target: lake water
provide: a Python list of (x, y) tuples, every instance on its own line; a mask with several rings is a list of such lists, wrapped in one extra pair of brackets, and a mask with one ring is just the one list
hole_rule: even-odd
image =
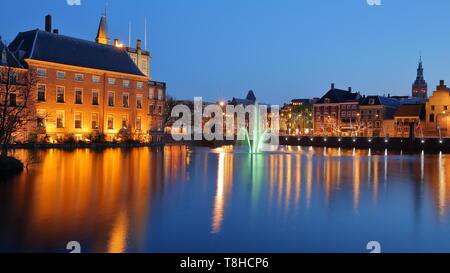
[(368, 252), (365, 247), (369, 241), (379, 241), (383, 252), (450, 252), (450, 155), (434, 154), (409, 155), (382, 151), (327, 149), (307, 147), (281, 147), (278, 152), (250, 155), (243, 150), (230, 147), (212, 149), (200, 147), (168, 146), (158, 148), (106, 149), (102, 150), (80, 149), (69, 151), (54, 149), (34, 151), (18, 150), (11, 152), (28, 165), (27, 170), (18, 176), (0, 179), (0, 252), (68, 252), (65, 245), (70, 241), (80, 241), (83, 252), (335, 252)]

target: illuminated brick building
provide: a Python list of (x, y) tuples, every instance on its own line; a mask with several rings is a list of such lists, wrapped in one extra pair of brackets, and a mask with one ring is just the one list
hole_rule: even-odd
[(126, 135), (142, 141), (148, 141), (152, 139), (152, 134), (161, 132), (163, 127), (162, 115), (164, 110), (165, 92), (165, 83), (150, 81), (150, 77), (142, 72), (135, 64), (125, 48), (109, 45), (106, 17), (102, 16), (96, 42), (89, 41), (61, 35), (56, 31), (51, 31), (51, 18), (47, 18), (45, 31), (35, 30), (20, 33), (8, 47), (27, 69), (33, 69), (37, 72), (38, 80), (35, 97), (37, 101), (36, 111), (39, 121), (30, 128), (28, 133), (47, 137), (54, 141), (70, 137), (81, 140), (97, 135), (104, 135), (107, 140), (120, 140), (120, 136)]

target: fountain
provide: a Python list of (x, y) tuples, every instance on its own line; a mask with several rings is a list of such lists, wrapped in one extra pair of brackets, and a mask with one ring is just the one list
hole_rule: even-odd
[(271, 129), (263, 129), (267, 126), (261, 126), (261, 121), (262, 123), (259, 105), (257, 102), (254, 106), (256, 111), (253, 111), (253, 128), (251, 136), (249, 132), (245, 127), (239, 129), (239, 135), (238, 140), (244, 138), (248, 145), (249, 153), (256, 154), (262, 152), (263, 148), (264, 142), (271, 131)]

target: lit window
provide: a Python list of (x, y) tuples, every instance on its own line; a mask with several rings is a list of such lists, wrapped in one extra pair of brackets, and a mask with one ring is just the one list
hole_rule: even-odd
[(38, 69), (37, 71), (37, 75), (40, 77), (46, 77), (47, 73), (46, 69)]
[(137, 101), (136, 105), (137, 109), (142, 109), (142, 96), (140, 95), (137, 96)]
[(111, 85), (115, 85), (116, 79), (113, 78), (109, 78), (108, 80), (108, 84)]
[(150, 88), (149, 91), (149, 99), (153, 99), (154, 97), (154, 88)]
[(82, 129), (82, 113), (80, 112), (75, 112), (74, 117), (75, 129)]
[(128, 108), (129, 106), (129, 95), (127, 94), (123, 94), (123, 107)]
[(142, 128), (141, 117), (137, 117), (136, 122), (136, 130), (139, 130), (139, 132)]
[(82, 104), (82, 89), (76, 89), (75, 92), (75, 104)]
[(63, 87), (57, 87), (57, 102), (60, 103), (64, 103), (65, 101), (64, 97), (65, 95), (65, 88)]
[(66, 75), (65, 72), (57, 72), (56, 77), (58, 79), (66, 79)]
[(38, 101), (40, 102), (44, 102), (46, 97), (46, 86), (44, 85), (38, 85)]
[(108, 92), (108, 106), (112, 106), (110, 107), (114, 106), (114, 93), (112, 92)]
[(84, 76), (81, 74), (76, 74), (75, 76), (75, 80), (78, 81), (84, 81)]
[(99, 116), (98, 113), (93, 113), (92, 116), (92, 129), (96, 130), (97, 129), (98, 129)]
[(108, 115), (107, 120), (108, 131), (109, 130), (113, 130), (114, 128), (114, 119), (113, 115)]
[(92, 105), (99, 105), (99, 92), (95, 90), (93, 91), (92, 92)]
[(57, 111), (56, 117), (57, 115), (56, 123), (56, 127), (59, 129), (64, 128), (64, 111)]
[(127, 127), (128, 121), (128, 117), (126, 116), (122, 116), (122, 128), (127, 129), (128, 125)]

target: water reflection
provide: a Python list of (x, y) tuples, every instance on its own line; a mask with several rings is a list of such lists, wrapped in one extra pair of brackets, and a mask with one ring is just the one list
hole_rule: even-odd
[[(301, 147), (282, 147), (279, 152), (251, 155), (234, 147), (225, 147), (214, 150), (181, 146), (169, 146), (162, 148), (110, 149), (102, 150), (80, 149), (71, 151), (55, 150), (30, 151), (24, 150), (14, 151), (15, 155), (28, 163), (28, 169), (22, 175), (0, 182), (0, 251), (64, 251), (67, 241), (80, 241), (86, 252), (129, 252), (252, 251), (338, 251), (344, 248), (350, 251), (363, 251), (362, 242), (378, 238), (395, 241), (393, 250), (423, 250), (438, 251), (450, 246), (450, 239), (444, 238), (445, 227), (450, 228), (448, 208), (450, 200), (449, 171), (450, 166), (449, 155), (408, 155), (387, 151)], [(330, 237), (323, 235), (337, 233), (341, 236)]]

